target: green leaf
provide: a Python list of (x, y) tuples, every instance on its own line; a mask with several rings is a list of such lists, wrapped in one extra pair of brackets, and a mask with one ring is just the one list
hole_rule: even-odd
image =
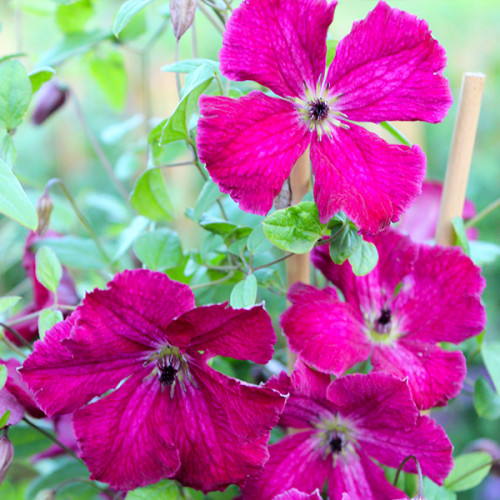
[(31, 99), (32, 91), (31, 82), (23, 65), (18, 60), (8, 60), (0, 65), (0, 128), (4, 128), (9, 132), (15, 130), (18, 125), (22, 122), (28, 108)]
[(53, 250), (46, 246), (43, 246), (37, 250), (35, 258), (36, 266), (36, 276), (39, 282), (46, 288), (55, 293), (56, 293), (60, 281), (62, 277), (62, 267), (56, 255)]
[(214, 68), (210, 65), (204, 64), (191, 73), (186, 78), (186, 83), (182, 92), (182, 98), (171, 116), (163, 127), (159, 144), (164, 145), (170, 142), (189, 139), (189, 121), (192, 114), (197, 106), (200, 95), (206, 90), (214, 76)]
[(95, 54), (91, 57), (90, 64), (90, 69), (93, 76), (99, 86), (106, 96), (111, 106), (117, 110), (121, 110), (125, 104), (127, 96), (128, 80), (125, 68), (123, 54), (118, 51), (110, 51), (103, 56)]
[(500, 256), (500, 245), (490, 242), (473, 240), (469, 241), (470, 251), (470, 256), (474, 263), (480, 266), (485, 264), (489, 264), (495, 262)]
[(169, 220), (173, 220), (173, 209), (166, 187), (165, 182), (160, 169), (150, 169), (143, 173), (136, 183), (131, 196), (131, 206), (140, 214), (154, 221)]
[(55, 310), (51, 308), (47, 308), (42, 310), (38, 318), (38, 327), (40, 339), (44, 338), (46, 332), (49, 330), (56, 324), (63, 320), (63, 315), (59, 310)]
[(17, 296), (8, 296), (0, 298), (0, 313), (1, 313), (13, 306), (21, 300), (21, 297)]
[(13, 54), (9, 54), (2, 57), (0, 57), (0, 64), (8, 60), (26, 56), (28, 55), (25, 53), (15, 53)]
[(487, 370), (492, 379), (497, 392), (500, 396), (500, 342), (484, 342), (481, 349), (482, 356)]
[(0, 428), (3, 428), (7, 423), (9, 419), (11, 413), (10, 410), (6, 410), (0, 418)]
[(1, 213), (30, 229), (35, 230), (38, 224), (38, 220), (36, 212), (26, 195), (21, 185), (9, 167), (4, 161), (0, 159), (0, 213)]
[(488, 474), (491, 468), (491, 463), (492, 457), (488, 453), (482, 452), (475, 452), (462, 455), (454, 459), (454, 467), (444, 482), (444, 486), (448, 489), (454, 491), (462, 491), (470, 489), (479, 484)]
[(204, 185), (201, 191), (195, 206), (193, 214), (194, 218), (198, 220), (205, 211), (216, 202), (216, 200), (222, 195), (217, 185), (212, 181), (208, 179)]
[(336, 48), (339, 42), (338, 40), (329, 40), (329, 38), (326, 42), (327, 46), (327, 63), (326, 61), (327, 68), (331, 64), (335, 56), (336, 50)]
[(302, 202), (297, 205), (284, 209), (276, 211), (264, 219), (263, 224), (263, 231), (267, 238), (277, 247), (294, 253), (307, 253), (313, 248), (315, 244), (323, 235), (327, 225), (320, 224), (318, 210), (316, 204), (312, 202)]
[(132, 221), (129, 226), (124, 229), (120, 234), (117, 245), (116, 249), (113, 255), (112, 260), (114, 262), (121, 258), (125, 253), (132, 245), (141, 233), (145, 230), (149, 223), (149, 221), (147, 218), (140, 216), (136, 216)]
[(134, 246), (134, 251), (141, 262), (149, 269), (156, 271), (160, 271), (177, 267), (183, 261), (183, 254), (180, 241), (176, 232), (169, 229), (163, 228), (143, 235), (138, 238)]
[(483, 377), (479, 376), (476, 380), (474, 388), (474, 406), (479, 417), (491, 420), (496, 419), (500, 417), (500, 398), (491, 387), (489, 382)]
[(125, 135), (132, 131), (136, 129), (142, 124), (144, 120), (142, 114), (136, 114), (124, 121), (112, 124), (106, 127), (101, 133), (100, 137), (102, 141), (106, 144), (113, 144), (117, 143), (123, 139)]
[(452, 223), (455, 235), (455, 245), (459, 246), (465, 251), (466, 255), (470, 255), (470, 248), (468, 238), (467, 238), (465, 226), (462, 217), (456, 217), (452, 219)]
[[(6, 366), (2, 364), (0, 364), (0, 390), (4, 387), (7, 380), (8, 375)], [(2, 427), (0, 424), (0, 428)]]
[(42, 85), (51, 79), (55, 72), (54, 68), (47, 66), (43, 66), (45, 67), (40, 67), (36, 69), (29, 73), (29, 77), (31, 82), (33, 94), (39, 90)]
[(127, 500), (179, 500), (181, 497), (175, 482), (164, 480), (158, 483), (144, 487), (136, 489), (127, 493)]
[(423, 479), (423, 489), (425, 496), (426, 500), (456, 500), (456, 495), (455, 493), (445, 489), (444, 487), (441, 487), (425, 476)]
[(358, 233), (357, 228), (348, 221), (342, 224), (339, 220), (338, 227), (337, 225), (333, 227), (331, 233), (334, 238), (329, 245), (329, 251), (333, 262), (340, 265), (353, 255), (356, 250), (362, 245), (363, 239)]
[(122, 4), (115, 17), (112, 30), (114, 35), (118, 38), (119, 33), (123, 30), (135, 15), (153, 0), (127, 0)]
[(257, 253), (261, 253), (271, 249), (273, 246), (272, 244), (266, 237), (263, 230), (262, 224), (258, 224), (252, 231), (248, 237), (247, 244), (247, 248), (249, 252), (253, 254)]
[(250, 274), (243, 280), (236, 284), (231, 292), (230, 299), (230, 306), (234, 308), (244, 308), (254, 306), (257, 295), (257, 280), (254, 274)]
[(199, 223), (201, 227), (210, 232), (223, 236), (227, 235), (233, 232), (233, 231), (239, 227), (235, 224), (222, 219), (217, 218), (207, 214), (203, 214), (199, 220)]
[(10, 134), (6, 134), (4, 138), (2, 143), (1, 158), (8, 165), (12, 168), (16, 164), (17, 160), (17, 150), (13, 138)]
[(373, 270), (377, 264), (378, 260), (378, 251), (374, 244), (370, 242), (363, 241), (361, 244), (348, 259), (353, 272), (357, 276), (364, 276)]
[(162, 67), (161, 70), (165, 72), (184, 73), (190, 73), (194, 71), (201, 66), (206, 65), (211, 66), (214, 72), (219, 72), (219, 66), (218, 62), (208, 59), (203, 59), (187, 59), (175, 62), (171, 64)]
[(81, 32), (83, 28), (92, 14), (92, 4), (90, 0), (80, 0), (69, 5), (61, 5), (57, 8), (56, 15), (56, 22), (60, 29), (65, 33), (70, 33)]

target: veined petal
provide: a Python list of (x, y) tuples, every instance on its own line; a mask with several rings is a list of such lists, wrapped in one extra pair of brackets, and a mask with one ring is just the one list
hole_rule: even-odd
[(259, 363), (266, 363), (271, 359), (276, 338), (271, 319), (262, 305), (253, 307), (249, 309), (233, 309), (226, 304), (221, 304), (202, 306), (185, 313), (171, 323), (167, 329), (167, 336), (174, 345), (178, 345), (175, 340), (179, 335), (181, 340), (191, 336), (188, 347), (197, 351), (205, 351), (205, 354), (227, 356), (236, 359), (249, 360)]
[(318, 447), (318, 441), (315, 430), (309, 430), (287, 436), (269, 447), (270, 457), (261, 475), (250, 477), (243, 491), (243, 500), (271, 500), (278, 494), (293, 488), (310, 494), (317, 489), (321, 491), (331, 469), (331, 462), (324, 459), (321, 451)]
[(233, 13), (227, 24), (220, 56), (222, 74), (231, 79), (256, 81), (281, 96), (301, 97), (304, 93), (304, 82), (311, 89), (315, 88), (321, 76), (325, 74), (326, 56), (326, 37), (328, 28), (332, 21), (337, 0), (330, 2), (323, 0), (304, 0), (291, 2), (287, 0), (246, 0)]
[(0, 390), (0, 416), (3, 416), (6, 411), (11, 411), (8, 419), (6, 425), (14, 425), (21, 421), (24, 415), (25, 410), (23, 406), (17, 399), (14, 395), (9, 392), (5, 386)]
[(355, 364), (368, 358), (371, 350), (371, 344), (367, 336), (364, 332), (364, 324), (359, 314), (350, 304), (340, 302), (335, 291), (331, 288), (319, 290), (311, 286), (296, 284), (290, 290), (288, 297), (292, 302), (292, 306), (282, 314), (280, 322), (284, 332), (288, 339), (291, 350), (297, 353), (304, 361), (317, 369), (326, 373), (332, 373), (338, 376), (342, 375)]
[(279, 193), (295, 162), (306, 149), (310, 140), (308, 126), (300, 117), (298, 112), (290, 102), (281, 99), (269, 97), (256, 91), (238, 99), (202, 96), (200, 100), (201, 116), (199, 123), (197, 141), (200, 156), (215, 183), (219, 185), (221, 191), (230, 195), (239, 205), (242, 210), (264, 215), (271, 209), (274, 199)]
[(466, 366), (465, 359), (461, 351), (445, 351), (432, 344), (412, 341), (408, 341), (404, 338), (391, 345), (380, 344), (375, 347), (371, 359), (374, 370), (391, 373), (402, 379), (407, 378), (409, 387), (416, 405), (421, 409), (426, 409), (436, 406), (445, 405), (449, 399), (456, 397), (459, 393), (466, 375)]
[(143, 380), (147, 373), (144, 369), (125, 382), (122, 386), (103, 398), (75, 412), (73, 421), (76, 437), (81, 450), (81, 456), (91, 473), (91, 479), (106, 482), (114, 488), (125, 491), (156, 482), (167, 477), (173, 477), (180, 466), (179, 455), (168, 426), (164, 422), (171, 417), (170, 396), (168, 391), (162, 392), (157, 378), (153, 377)]
[(322, 497), (320, 495), (319, 490), (316, 490), (310, 494), (302, 492), (294, 488), (275, 496), (273, 500), (322, 500)]
[(420, 148), (388, 144), (376, 135), (354, 124), (349, 124), (349, 130), (333, 127), (331, 137), (324, 133), (320, 141), (315, 133), (311, 146), (311, 159), (313, 172), (315, 176), (314, 198), (318, 206), (321, 223), (325, 223), (341, 209), (365, 233), (378, 233), (391, 222), (395, 222), (420, 192), (422, 182), (425, 175), (426, 159)]
[(391, 7), (381, 0), (365, 20), (355, 23), (350, 33), (337, 45), (335, 57), (327, 75), (331, 95), (340, 95), (335, 107), (346, 114), (350, 120), (380, 122), (386, 120), (420, 120), (435, 123), (443, 119), (452, 103), (452, 98), (448, 82), (442, 75), (446, 62), (445, 51), (431, 35), (427, 22), (405, 12)]

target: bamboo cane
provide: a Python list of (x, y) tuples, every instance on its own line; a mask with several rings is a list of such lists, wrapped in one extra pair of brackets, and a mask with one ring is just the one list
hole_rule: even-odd
[(468, 179), (475, 139), (485, 79), (485, 75), (478, 73), (465, 73), (463, 77), (458, 109), (445, 177), (441, 206), (436, 235), (436, 243), (441, 245), (450, 246), (454, 244), (454, 233), (452, 222), (453, 218), (462, 216)]

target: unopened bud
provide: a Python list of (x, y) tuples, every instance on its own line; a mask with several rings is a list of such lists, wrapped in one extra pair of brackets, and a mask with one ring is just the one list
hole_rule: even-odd
[(50, 81), (44, 85), (39, 92), (39, 96), (37, 102), (34, 112), (31, 118), (32, 123), (39, 125), (45, 121), (65, 103), (66, 97), (68, 92), (67, 89), (60, 84)]
[(182, 36), (193, 23), (196, 10), (196, 0), (170, 0), (170, 10), (173, 29), (175, 35), (178, 41)]
[(0, 436), (0, 484), (2, 483), (13, 459), (14, 455), (14, 449), (13, 445), (10, 441), (6, 435), (4, 436)]
[(42, 196), (38, 200), (36, 205), (36, 209), (38, 217), (38, 224), (37, 233), (41, 236), (45, 234), (49, 227), (51, 214), (54, 206), (53, 202), (47, 189), (46, 189)]

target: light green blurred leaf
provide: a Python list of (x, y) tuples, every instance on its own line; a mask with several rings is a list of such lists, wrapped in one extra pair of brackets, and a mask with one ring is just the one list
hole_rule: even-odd
[(426, 500), (456, 500), (456, 495), (454, 492), (450, 491), (443, 487), (441, 487), (425, 476), (423, 479), (423, 489)]
[(273, 246), (271, 242), (267, 238), (264, 233), (263, 229), (262, 224), (259, 223), (252, 231), (248, 237), (247, 244), (247, 248), (249, 252), (253, 254), (257, 253), (261, 253), (271, 249)]
[(195, 206), (193, 214), (194, 218), (198, 220), (205, 211), (212, 206), (221, 195), (221, 193), (217, 185), (212, 181), (208, 180), (204, 185), (201, 191)]
[(144, 487), (136, 489), (127, 493), (126, 500), (179, 500), (182, 498), (179, 493), (179, 491), (175, 483), (167, 480), (163, 480), (158, 483)]
[(46, 246), (43, 246), (37, 250), (35, 258), (36, 264), (36, 276), (39, 282), (46, 288), (55, 293), (56, 292), (62, 277), (62, 267), (56, 255), (53, 250)]
[(488, 372), (491, 377), (497, 392), (500, 396), (500, 342), (484, 342), (482, 346), (481, 351), (486, 368)]
[(0, 64), (0, 128), (4, 128), (9, 132), (15, 130), (18, 125), (22, 122), (27, 110), (31, 99), (32, 91), (31, 82), (23, 65), (18, 60), (9, 60)]
[(445, 488), (454, 491), (463, 491), (468, 490), (478, 485), (488, 474), (491, 468), (491, 463), (492, 457), (488, 453), (482, 452), (474, 452), (461, 455), (454, 460), (454, 467), (444, 482)]
[(227, 235), (233, 232), (238, 226), (231, 222), (221, 219), (214, 217), (208, 214), (204, 214), (199, 218), (199, 223), (201, 227), (210, 232), (223, 236)]
[(176, 232), (166, 228), (162, 228), (142, 235), (137, 240), (134, 245), (134, 251), (141, 262), (149, 269), (156, 271), (161, 271), (167, 269), (174, 268), (180, 265), (183, 259), (183, 255), (180, 241)]
[(492, 388), (487, 380), (484, 377), (480, 376), (475, 380), (474, 391), (474, 406), (479, 417), (491, 420), (496, 419), (500, 417), (500, 397)]
[(150, 222), (147, 218), (140, 216), (136, 216), (131, 222), (128, 227), (121, 231), (118, 241), (117, 246), (112, 258), (112, 261), (115, 261), (122, 257), (128, 249), (129, 249), (139, 236), (146, 228)]
[(470, 251), (470, 255), (475, 264), (481, 266), (485, 264), (489, 264), (495, 262), (500, 256), (500, 245), (490, 242), (484, 241), (473, 240), (469, 241)]
[(455, 236), (455, 245), (459, 246), (465, 251), (466, 255), (470, 255), (470, 248), (468, 238), (467, 238), (465, 226), (462, 217), (456, 217), (452, 219), (452, 225), (454, 230)]
[(263, 231), (267, 238), (277, 247), (298, 254), (309, 252), (323, 235), (327, 225), (320, 224), (318, 210), (316, 204), (312, 202), (302, 202), (294, 206), (285, 209), (279, 210), (266, 217), (263, 222)]
[(190, 73), (194, 71), (201, 66), (207, 65), (212, 67), (214, 72), (219, 72), (219, 66), (218, 62), (208, 59), (204, 59), (200, 58), (198, 59), (186, 59), (179, 61), (177, 61), (171, 64), (163, 66), (161, 70), (165, 72), (184, 73)]
[(137, 13), (153, 0), (127, 0), (122, 4), (115, 17), (112, 30), (114, 34), (117, 38), (120, 33)]
[[(5, 365), (1, 364), (0, 365), (0, 391), (4, 387), (7, 380), (8, 375), (7, 368)], [(4, 426), (0, 425), (0, 428)]]
[(254, 274), (249, 274), (246, 278), (235, 285), (231, 293), (230, 298), (230, 306), (234, 308), (244, 308), (254, 306), (257, 295), (257, 280)]
[(173, 207), (167, 192), (165, 182), (160, 169), (150, 169), (143, 173), (137, 181), (131, 196), (131, 206), (140, 214), (154, 221), (165, 220), (173, 220)]
[(9, 419), (11, 413), (10, 410), (6, 410), (0, 417), (0, 428), (3, 428), (7, 423)]
[(70, 33), (81, 32), (85, 25), (92, 15), (93, 9), (91, 0), (79, 0), (68, 5), (61, 5), (57, 8), (56, 15), (56, 22), (61, 30), (65, 33)]
[(348, 259), (353, 272), (357, 276), (364, 276), (373, 270), (377, 264), (378, 260), (378, 251), (374, 244), (370, 242), (363, 241), (361, 244)]
[(38, 220), (36, 212), (26, 195), (21, 185), (9, 167), (4, 161), (0, 159), (0, 213), (1, 213), (30, 229), (35, 230), (38, 224)]
[(51, 79), (55, 72), (54, 68), (47, 66), (37, 68), (30, 73), (29, 72), (29, 77), (31, 82), (33, 94), (39, 90), (42, 85)]
[(40, 339), (44, 340), (45, 333), (49, 330), (56, 324), (63, 320), (63, 315), (59, 310), (55, 310), (51, 308), (46, 309), (42, 310), (38, 318), (38, 327)]
[(5, 161), (6, 164), (13, 168), (17, 161), (17, 150), (13, 138), (10, 134), (6, 134), (2, 142), (1, 159)]
[(1, 313), (13, 306), (21, 300), (21, 297), (17, 296), (7, 296), (0, 298), (0, 313)]

